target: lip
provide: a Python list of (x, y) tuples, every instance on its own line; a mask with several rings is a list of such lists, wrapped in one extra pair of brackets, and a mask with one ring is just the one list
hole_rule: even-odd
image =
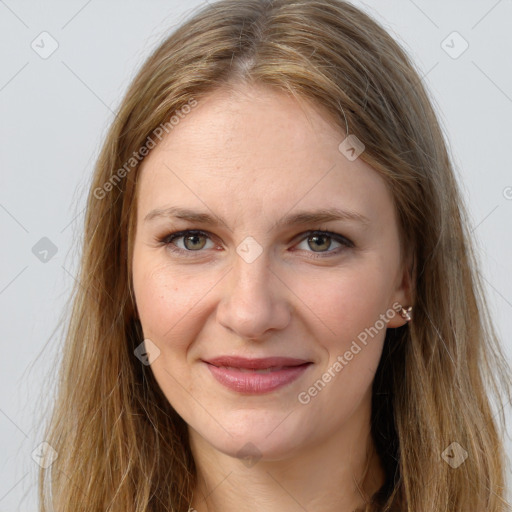
[(240, 393), (251, 394), (261, 394), (270, 392), (280, 388), (292, 382), (301, 376), (313, 362), (302, 359), (285, 357), (272, 357), (251, 359), (234, 356), (222, 356), (204, 361), (215, 379), (229, 389)]

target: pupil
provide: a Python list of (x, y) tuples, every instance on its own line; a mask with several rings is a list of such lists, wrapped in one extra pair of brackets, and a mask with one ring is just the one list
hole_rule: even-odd
[[(205, 242), (199, 244), (199, 246), (194, 244), (198, 244), (197, 243), (198, 238), (201, 238), (201, 235), (190, 235), (186, 237), (185, 238), (185, 247), (187, 247), (187, 249), (193, 249), (191, 250), (197, 249), (201, 249), (204, 245)], [(191, 247), (188, 245), (192, 245)], [(191, 242), (191, 244), (188, 243)]]
[[(328, 249), (330, 246), (329, 237), (325, 235), (314, 235), (309, 238), (310, 241), (313, 240), (316, 247), (311, 247), (314, 251), (319, 252), (321, 252), (320, 251), (315, 250), (319, 248), (322, 249)], [(322, 244), (322, 243), (319, 244), (317, 243), (319, 239), (322, 240), (322, 238), (325, 242), (327, 239), (327, 243)]]

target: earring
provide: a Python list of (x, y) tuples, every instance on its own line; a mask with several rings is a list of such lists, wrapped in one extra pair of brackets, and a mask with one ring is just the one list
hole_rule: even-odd
[(407, 322), (411, 321), (412, 317), (411, 318), (412, 306), (405, 308), (402, 305), (401, 307), (400, 314)]

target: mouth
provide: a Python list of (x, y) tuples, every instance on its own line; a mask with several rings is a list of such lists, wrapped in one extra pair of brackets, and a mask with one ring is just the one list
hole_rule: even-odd
[(313, 362), (303, 359), (284, 357), (274, 357), (250, 359), (232, 356), (223, 356), (204, 361), (215, 379), (230, 390), (246, 394), (259, 394), (271, 392), (287, 385), (302, 375)]

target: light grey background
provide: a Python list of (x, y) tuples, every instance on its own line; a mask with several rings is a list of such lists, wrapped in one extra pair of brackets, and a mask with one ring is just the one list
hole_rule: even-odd
[[(76, 270), (76, 238), (82, 222), (85, 193), (101, 141), (125, 90), (139, 65), (161, 39), (203, 2), (198, 1), (84, 0), (50, 1), (0, 0), (0, 173), (0, 220), (2, 240), (0, 275), (1, 344), (0, 371), (0, 512), (36, 510), (35, 486), (37, 467), (30, 454), (41, 443), (40, 419), (51, 382), (56, 376), (55, 358), (59, 354), (60, 337), (51, 336), (66, 305)], [(512, 103), (512, 1), (373, 0), (365, 3), (353, 1), (383, 23), (413, 56), (437, 105), (470, 210), (489, 298), (508, 357), (512, 359), (512, 245), (511, 236), (512, 202), (512, 175), (510, 162)], [(58, 248), (56, 254), (43, 263), (31, 249), (45, 236)], [(31, 46), (32, 42), (39, 53), (48, 52), (54, 39), (58, 44), (57, 50), (45, 60)], [(464, 53), (454, 58), (464, 47), (464, 39), (470, 45)], [(507, 416), (512, 420), (512, 404), (507, 404)], [(512, 453), (510, 440), (507, 453)]]

